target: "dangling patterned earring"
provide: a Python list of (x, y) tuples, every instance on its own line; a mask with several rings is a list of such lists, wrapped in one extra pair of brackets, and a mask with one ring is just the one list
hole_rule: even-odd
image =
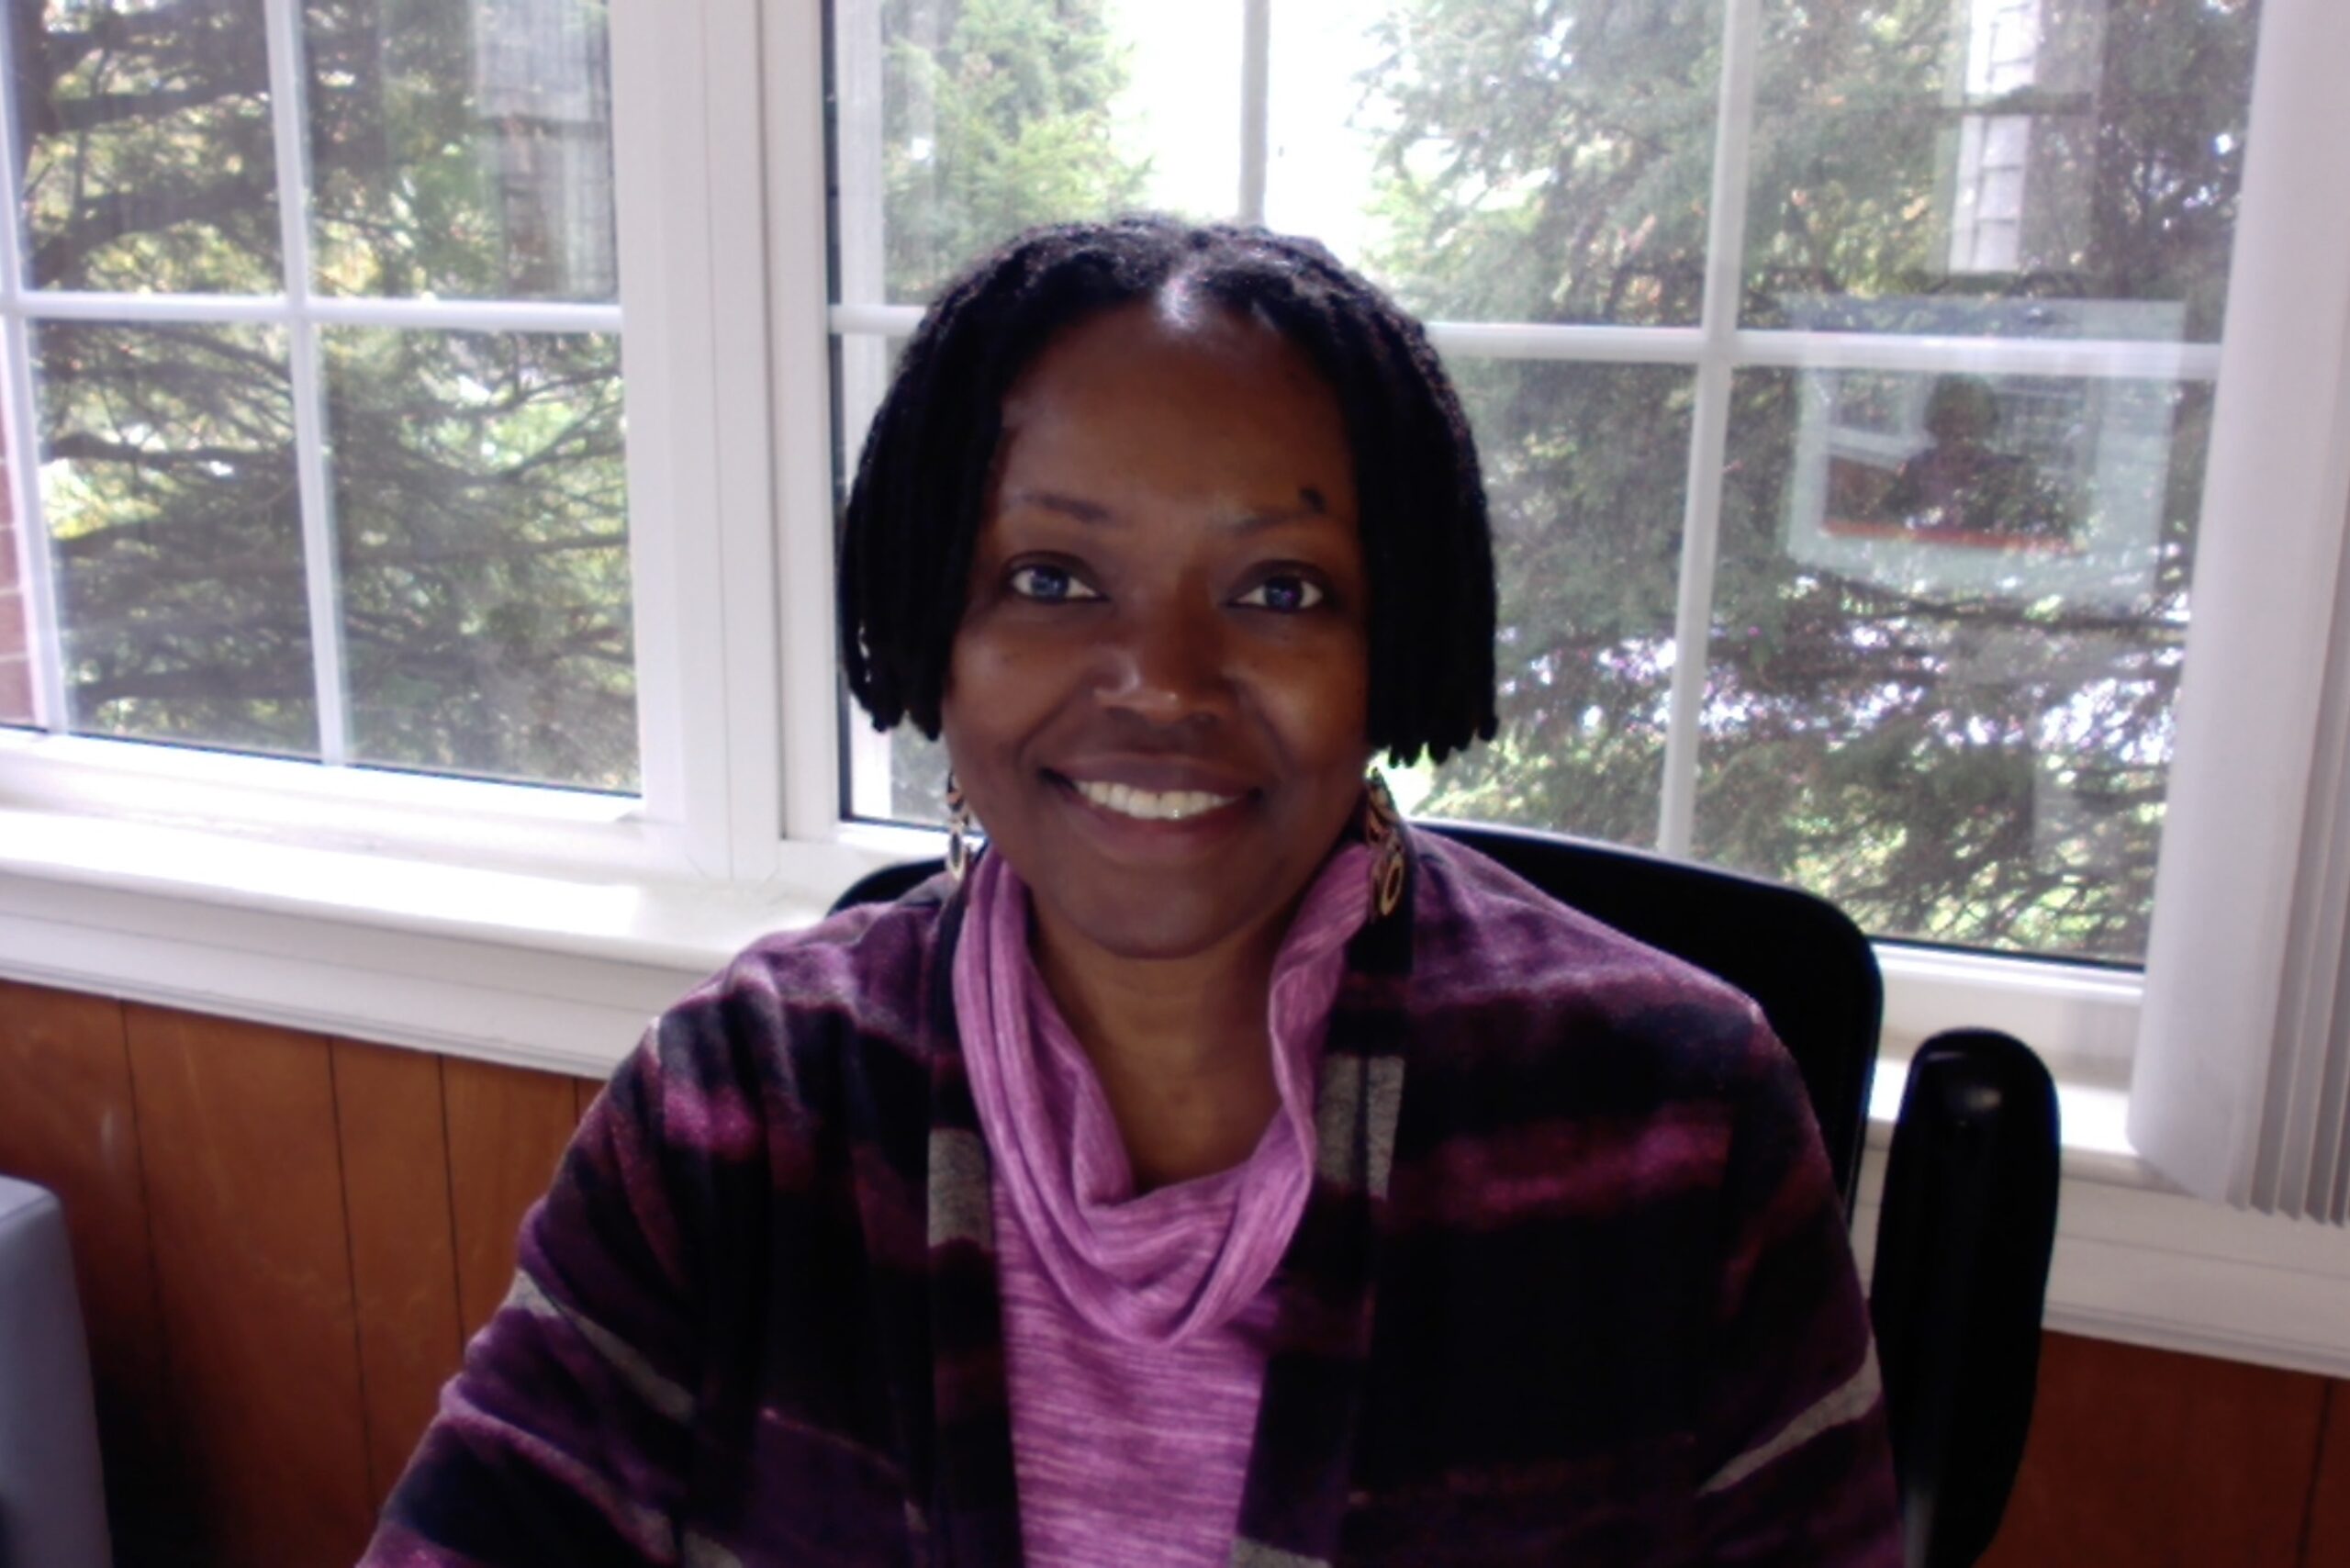
[(1364, 837), (1373, 852), (1371, 882), (1376, 917), (1385, 917), (1399, 905), (1404, 890), (1406, 861), (1401, 816), (1382, 771), (1374, 767), (1367, 776)]
[(950, 769), (946, 782), (945, 801), (948, 816), (948, 839), (946, 868), (957, 884), (964, 879), (974, 857), (971, 842), (975, 826), (966, 798), (957, 779)]

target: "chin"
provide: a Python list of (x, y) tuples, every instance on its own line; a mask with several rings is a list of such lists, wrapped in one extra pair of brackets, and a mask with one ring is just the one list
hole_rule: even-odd
[(1081, 887), (1040, 887), (1025, 874), (1034, 898), (1047, 903), (1068, 924), (1104, 951), (1127, 959), (1179, 959), (1205, 952), (1253, 927), (1270, 913), (1236, 902), (1234, 883), (1220, 879), (1214, 887), (1182, 887), (1191, 879), (1161, 878), (1129, 887), (1125, 878), (1102, 878)]

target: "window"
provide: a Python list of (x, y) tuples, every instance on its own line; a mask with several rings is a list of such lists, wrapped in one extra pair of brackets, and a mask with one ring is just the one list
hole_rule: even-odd
[(29, 612), (0, 623), (0, 719), (64, 733), (634, 794), (641, 782), (605, 7), (577, 0), (52, 0), (18, 7), (10, 63), (12, 197), (25, 222), (0, 245), (10, 448), (36, 456), (17, 474), (8, 585)]
[[(192, 71), (146, 108), (224, 71), (233, 89), (179, 130), (235, 150), (156, 163), (129, 125), (113, 157), (159, 185), (267, 166), (262, 207), (211, 232), (128, 199), (106, 210), (160, 255), (61, 288), (18, 234), (0, 241), (0, 975), (578, 1073), (607, 1070), (645, 1018), (755, 934), (813, 918), (856, 873), (939, 846), (923, 830), (936, 758), (844, 719), (833, 644), (830, 548), (839, 465), (937, 274), (1018, 222), (1137, 201), (1317, 231), (1437, 319), (1493, 465), (1516, 615), (1515, 755), (1410, 780), (1427, 809), (1514, 812), (1855, 886), (1875, 926), (2005, 945), (1992, 955), (1886, 943), (1888, 1052), (1956, 1023), (2014, 1029), (2065, 1075), (2068, 1182), (2051, 1324), (2330, 1368), (2343, 1361), (2341, 1232), (2233, 1215), (2154, 1190), (2132, 1143), (2185, 1179), (2135, 1118), (2221, 1136), (2206, 1191), (2337, 1213), (2339, 1065), (2274, 1025), (2326, 1016), (2329, 925), (2294, 910), (2341, 911), (2340, 746), (2350, 613), (2335, 614), (2350, 414), (2350, 12), (2332, 0), (839, 0), (754, 6), (691, 0), (215, 0), (27, 4), (9, 39), (187, 29)], [(362, 602), (341, 543), (355, 515), (412, 549), (420, 529), (370, 487), (402, 465), (454, 466), (453, 427), (518, 442), (605, 409), (613, 350), (624, 358), (622, 444), (544, 493), (625, 506), (625, 546), (555, 549), (557, 586), (604, 577), (632, 664), (498, 663), (490, 642), (461, 640), (481, 700), (597, 691), (610, 737), (631, 693), (636, 771), (544, 784), (520, 730), (487, 766), (425, 749), (439, 697), (383, 709), (346, 633), (341, 766), (310, 634)], [(188, 683), (198, 703), (112, 738), (73, 706), (53, 591), (42, 439), (62, 410), (90, 431), (128, 405), (140, 455), (93, 474), (98, 499), (160, 504), (172, 454), (191, 504), (274, 471), (275, 510), (221, 521), (269, 547), (193, 563), (249, 606), (264, 566), (296, 585), (271, 612), (274, 711), (243, 687)], [(538, 37), (558, 67), (590, 36), (546, 18), (599, 22), (609, 39), (609, 196), (562, 93), (474, 124), (499, 72), (476, 40)], [(481, 402), (502, 359), (451, 355), (449, 342), (567, 349), (566, 390), (504, 434)], [(302, 95), (357, 105), (361, 75), (311, 82), (314, 34), (386, 65), (380, 117), (328, 149)], [(119, 557), (160, 583), (94, 646), (207, 627), (175, 564)], [(214, 405), (153, 374), (166, 331), (255, 366)], [(95, 344), (76, 365), (144, 372), (48, 404), (43, 342), (62, 330)], [(1963, 927), (1950, 910), (2059, 873), (2077, 902)], [(2144, 970), (2030, 955), (2134, 952), (2155, 830), (2165, 879)], [(488, 509), (483, 572), (543, 580), (513, 555), (542, 519)], [(597, 248), (562, 236), (608, 198), (615, 286), (591, 287)], [(344, 503), (349, 419), (394, 436)], [(2068, 272), (2048, 258), (2133, 224), (2152, 239)], [(1944, 842), (1847, 840), (1845, 822), (1951, 824)], [(224, 476), (185, 448), (208, 420), (247, 441)], [(289, 263), (289, 178), (309, 185), (311, 266)], [(119, 41), (108, 60), (111, 113), (144, 94)], [(464, 172), (433, 227), (401, 202)], [(513, 190), (536, 170), (560, 185), (516, 224)], [(413, 241), (442, 269), (386, 283)], [(2255, 18), (2263, 53), (2249, 120), (2242, 101)], [(32, 140), (0, 164), (21, 185)]]
[[(2016, 1028), (2079, 1073), (2127, 1076), (2156, 835), (2175, 800), (2172, 730), (2198, 538), (2253, 38), (2309, 2), (1642, 0), (1528, 7), (1500, 1), (856, 0), (766, 7), (520, 0), (212, 0), (21, 6), (15, 54), (54, 36), (98, 42), (39, 114), (0, 174), (36, 197), (0, 255), (0, 408), (11, 482), (1, 498), (0, 826), (63, 867), (47, 814), (174, 823), (415, 860), (677, 888), (693, 931), (668, 953), (820, 908), (853, 874), (936, 845), (893, 825), (934, 815), (939, 758), (842, 712), (832, 639), (829, 533), (840, 471), (929, 288), (981, 244), (1031, 220), (1139, 202), (1316, 231), (1436, 321), (1488, 455), (1508, 594), (1506, 744), (1396, 782), (1422, 809), (1547, 823), (1813, 880), (1886, 932), (1995, 951), (1887, 945), (1890, 1048), (1961, 1020)], [(73, 214), (74, 155), (123, 186), (68, 287), (41, 239)], [(2239, 468), (2306, 466), (2317, 446), (2260, 429), (2227, 446)], [(197, 222), (177, 203), (210, 170), (251, 198)], [(2334, 144), (2321, 115), (2291, 107), (2266, 146)], [(2204, 594), (2191, 603), (2199, 638), (2266, 611)], [(2307, 249), (2298, 223), (2244, 224), (2249, 253)], [(2237, 502), (2268, 527), (2322, 532), (2336, 518)], [(2264, 84), (2309, 75), (2306, 50), (2264, 67)], [(189, 856), (187, 888), (237, 857)], [(402, 921), (442, 896), (402, 883)], [(471, 561), (443, 550), (462, 510)]]
[[(1404, 769), (1397, 793), (1421, 812), (1527, 823), (1687, 854), (1818, 888), (1881, 935), (2044, 957), (2138, 963), (2150, 918), (2260, 11), (2247, 0), (1663, 0), (1533, 6), (1481, 0), (1270, 0), (1170, 7), (1128, 0), (834, 0), (837, 336), (845, 453), (884, 385), (890, 345), (954, 263), (1029, 222), (1144, 204), (1318, 234), (1426, 319), (1465, 397), (1486, 466), (1501, 576), (1502, 736), (1446, 767)], [(870, 737), (852, 714), (851, 806), (863, 814), (934, 821), (939, 761), (915, 739)]]

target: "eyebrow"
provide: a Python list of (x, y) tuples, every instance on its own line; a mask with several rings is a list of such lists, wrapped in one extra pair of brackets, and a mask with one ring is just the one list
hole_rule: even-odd
[[(1063, 514), (1086, 524), (1105, 525), (1119, 521), (1113, 510), (1100, 503), (1052, 490), (1028, 490), (1015, 491), (1004, 498), (1005, 504), (1033, 507)], [(1300, 487), (1300, 504), (1295, 507), (1247, 514), (1234, 519), (1231, 525), (1237, 532), (1248, 532), (1308, 518), (1327, 515), (1327, 502), (1318, 487), (1307, 486)]]

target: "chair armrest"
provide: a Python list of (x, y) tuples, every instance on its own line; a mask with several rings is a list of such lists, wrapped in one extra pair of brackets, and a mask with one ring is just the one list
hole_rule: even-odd
[(2057, 1196), (2059, 1134), (2055, 1089), (2044, 1066), (2023, 1043), (1991, 1030), (1958, 1030), (1929, 1039), (1913, 1059), (1893, 1138), (1879, 1220), (1870, 1305), (1886, 1384), (1909, 1568), (1966, 1568), (1989, 1547), (2011, 1492), (2030, 1428)]

